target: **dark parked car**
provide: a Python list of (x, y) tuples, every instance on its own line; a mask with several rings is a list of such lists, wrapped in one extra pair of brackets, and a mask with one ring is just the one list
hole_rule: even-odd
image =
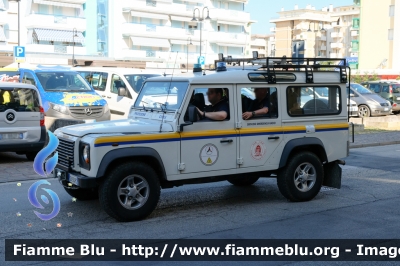
[(393, 113), (399, 113), (400, 111), (400, 81), (372, 81), (368, 82), (362, 83), (362, 85), (374, 92), (378, 94), (383, 98), (391, 102), (392, 105), (392, 109)]

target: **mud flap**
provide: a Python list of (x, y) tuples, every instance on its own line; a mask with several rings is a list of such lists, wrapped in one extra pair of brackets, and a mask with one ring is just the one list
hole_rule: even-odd
[(339, 189), (341, 188), (342, 169), (339, 165), (339, 161), (333, 161), (335, 162), (328, 163), (324, 165), (324, 175), (323, 186), (331, 187)]

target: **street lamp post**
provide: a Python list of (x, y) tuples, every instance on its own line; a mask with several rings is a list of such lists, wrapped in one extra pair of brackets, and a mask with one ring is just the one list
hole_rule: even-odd
[(188, 60), (189, 50), (189, 45), (192, 45), (192, 41), (191, 37), (188, 37), (187, 42), (187, 74), (188, 72), (188, 66), (189, 58)]
[[(322, 34), (323, 33), (326, 31), (323, 26), (323, 23), (321, 29), (317, 30), (315, 28), (315, 23), (316, 25), (315, 21), (311, 21), (313, 22), (309, 22), (309, 30), (308, 28), (307, 32), (314, 32), (315, 34), (315, 57), (317, 57), (318, 47), (319, 44), (317, 42), (317, 38), (316, 34), (319, 30)], [(311, 30), (311, 23), (314, 23), (314, 30)]]
[(75, 66), (76, 64), (75, 56), (74, 52), (75, 44), (75, 37), (78, 37), (77, 33), (77, 29), (75, 28), (73, 28), (73, 47), (72, 62), (72, 66)]
[[(202, 22), (205, 20), (211, 20), (210, 16), (209, 15), (209, 11), (208, 7), (204, 7), (201, 13), (199, 8), (195, 8), (193, 11), (193, 19), (190, 21), (199, 21), (200, 23), (200, 58), (202, 55)], [(207, 17), (204, 17), (204, 11), (207, 10)], [(198, 16), (196, 19), (196, 9), (198, 12)], [(200, 16), (201, 15), (203, 16)]]

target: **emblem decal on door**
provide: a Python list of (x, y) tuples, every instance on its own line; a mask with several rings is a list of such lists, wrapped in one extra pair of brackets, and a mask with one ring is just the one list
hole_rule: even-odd
[(257, 160), (261, 160), (263, 157), (266, 151), (266, 148), (264, 142), (260, 141), (255, 141), (251, 147), (251, 155), (253, 159)]
[(219, 156), (219, 152), (216, 146), (212, 144), (206, 144), (206, 145), (202, 147), (201, 151), (199, 156), (202, 163), (207, 166), (211, 166), (214, 165), (217, 161)]

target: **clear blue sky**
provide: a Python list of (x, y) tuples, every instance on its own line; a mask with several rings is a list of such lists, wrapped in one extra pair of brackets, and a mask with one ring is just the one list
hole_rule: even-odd
[(316, 7), (317, 10), (319, 10), (326, 6), (333, 4), (335, 8), (335, 6), (353, 5), (353, 0), (288, 0), (249, 0), (249, 3), (245, 7), (245, 11), (251, 13), (251, 19), (258, 22), (252, 25), (252, 34), (266, 34), (270, 33), (270, 28), (275, 26), (275, 24), (269, 22), (270, 19), (280, 16), (276, 13), (281, 10), (282, 6), (286, 10), (293, 10), (296, 3), (299, 7), (299, 9), (304, 8), (309, 4)]

